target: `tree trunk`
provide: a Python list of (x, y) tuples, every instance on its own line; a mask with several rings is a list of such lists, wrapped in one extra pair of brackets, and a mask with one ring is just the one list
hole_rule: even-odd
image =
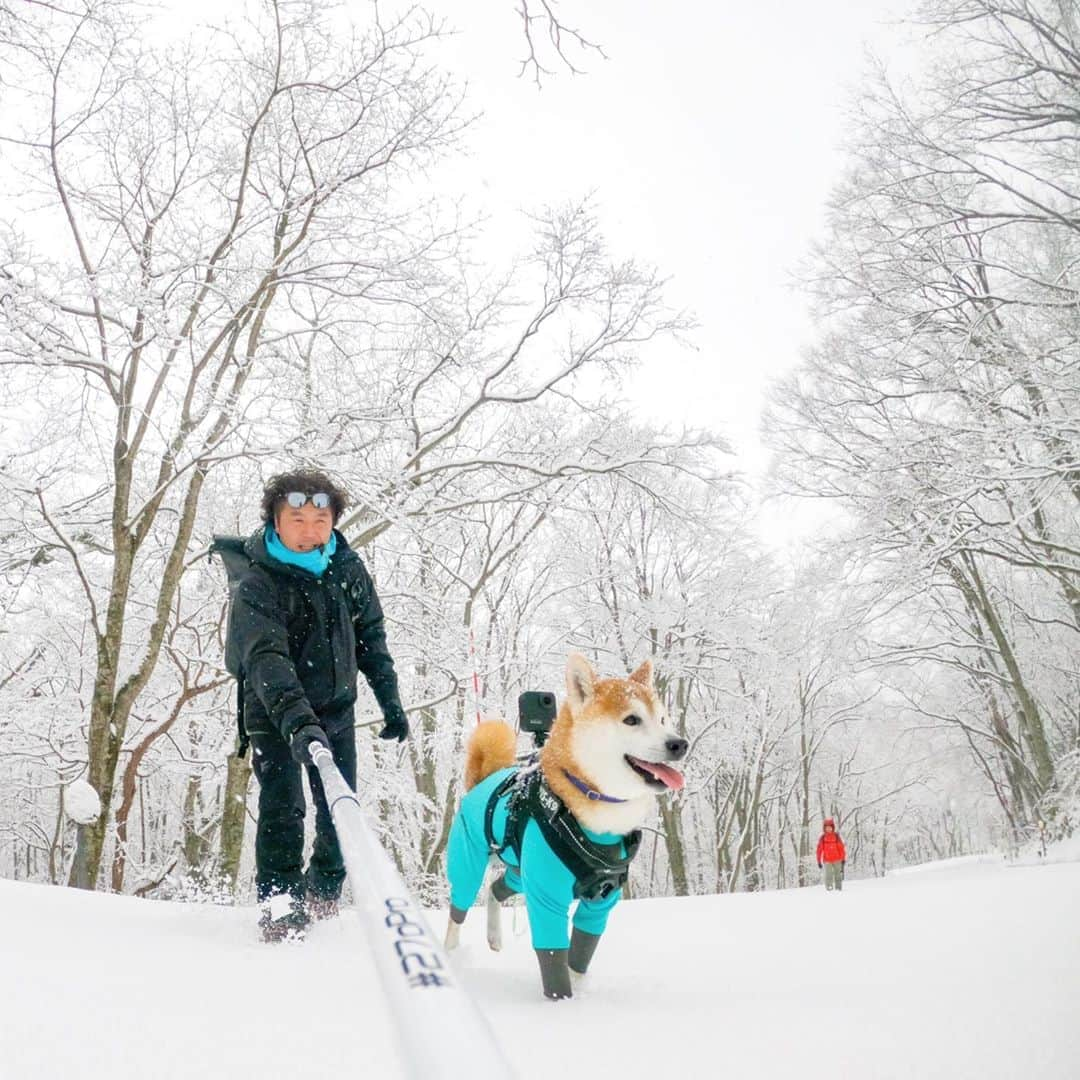
[(669, 798), (661, 798), (659, 802), (660, 814), (675, 895), (682, 896), (689, 895), (685, 848), (682, 839), (678, 809)]
[(806, 695), (801, 693), (800, 708), (800, 813), (798, 844), (797, 881), (799, 887), (805, 887), (808, 883), (808, 870), (811, 854), (810, 817), (810, 805), (809, 801), (810, 787), (811, 756), (807, 736)]
[(201, 822), (202, 812), (201, 781), (199, 775), (191, 775), (188, 780), (183, 813), (183, 852), (185, 865), (190, 878), (201, 886), (207, 883), (206, 866), (210, 845), (206, 835), (207, 829)]
[[(114, 498), (113, 534), (115, 554), (104, 635), (98, 638), (98, 658), (88, 740), (88, 779), (99, 795), (103, 812), (95, 822), (79, 827), (76, 854), (68, 884), (79, 888), (96, 889), (110, 818), (117, 766), (131, 709), (150, 678), (158, 661), (194, 525), (206, 468), (200, 465), (192, 469), (176, 528), (154, 598), (154, 612), (143, 652), (133, 673), (117, 688), (118, 659), (123, 641), (126, 608), (131, 594), (134, 557), (142, 538), (126, 524), (130, 468), (126, 461), (126, 444), (121, 437), (116, 444), (117, 493)], [(217, 427), (224, 428), (224, 420), (219, 419)]]
[(972, 558), (966, 557), (965, 561), (971, 588), (979, 611), (995, 643), (1007, 671), (1016, 698), (1022, 731), (1034, 761), (1040, 797), (1052, 788), (1054, 781), (1054, 768), (1040, 712), (1027, 687), (1014, 652)]
[(225, 796), (220, 831), (220, 848), (219, 869), (235, 897), (237, 887), (247, 812), (247, 795), (252, 770), (248, 759), (242, 759), (234, 754), (228, 757)]

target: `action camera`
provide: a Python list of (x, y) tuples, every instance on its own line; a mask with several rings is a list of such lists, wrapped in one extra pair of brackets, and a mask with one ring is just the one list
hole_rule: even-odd
[(527, 691), (520, 694), (518, 700), (519, 729), (532, 735), (535, 743), (538, 747), (543, 746), (549, 733), (556, 715), (556, 701), (554, 693), (543, 691)]

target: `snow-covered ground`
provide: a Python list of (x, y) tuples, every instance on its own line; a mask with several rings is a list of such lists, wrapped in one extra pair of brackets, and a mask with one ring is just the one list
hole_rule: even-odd
[[(509, 934), (505, 952), (492, 955), (484, 945), (482, 911), (473, 912), (457, 962), (523, 1077), (699, 1078), (908, 1078), (1068, 1080), (1080, 1074), (1080, 862), (1011, 867), (992, 859), (937, 864), (933, 873), (903, 873), (878, 881), (850, 881), (840, 895), (818, 889), (625, 903), (615, 911), (585, 988), (573, 1002), (544, 1002), (527, 937)], [(0, 1076), (7, 1080), (168, 1080), (172, 1078), (392, 1078), (399, 1075), (391, 1032), (355, 914), (316, 928), (304, 945), (267, 947), (257, 943), (253, 910), (155, 902), (0, 881)]]

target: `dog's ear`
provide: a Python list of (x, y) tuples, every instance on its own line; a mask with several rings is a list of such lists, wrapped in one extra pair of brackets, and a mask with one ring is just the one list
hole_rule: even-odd
[(566, 674), (567, 693), (569, 701), (573, 709), (577, 709), (584, 705), (593, 694), (596, 677), (595, 672), (585, 657), (578, 653), (572, 653), (568, 659)]
[(646, 659), (629, 677), (630, 680), (650, 689), (653, 687), (653, 669), (651, 659)]

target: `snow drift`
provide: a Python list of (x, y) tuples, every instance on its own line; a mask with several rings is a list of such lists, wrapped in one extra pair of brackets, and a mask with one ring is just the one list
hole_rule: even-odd
[[(1080, 863), (1014, 867), (979, 860), (873, 881), (850, 881), (839, 895), (809, 890), (625, 902), (615, 912), (584, 988), (573, 1002), (544, 1002), (527, 935), (511, 936), (502, 954), (487, 951), (480, 912), (468, 921), (456, 963), (522, 1077), (581, 1076), (640, 1077), (869, 1078), (1070, 1080), (1080, 1074), (1080, 940), (1076, 920)], [(2, 881), (0, 885), (0, 1076), (65, 1080), (258, 1076), (395, 1078), (399, 1075), (391, 1029), (357, 916), (317, 926), (303, 946), (263, 946), (257, 940), (253, 909), (156, 902)], [(467, 1078), (469, 1061), (454, 1065)]]

